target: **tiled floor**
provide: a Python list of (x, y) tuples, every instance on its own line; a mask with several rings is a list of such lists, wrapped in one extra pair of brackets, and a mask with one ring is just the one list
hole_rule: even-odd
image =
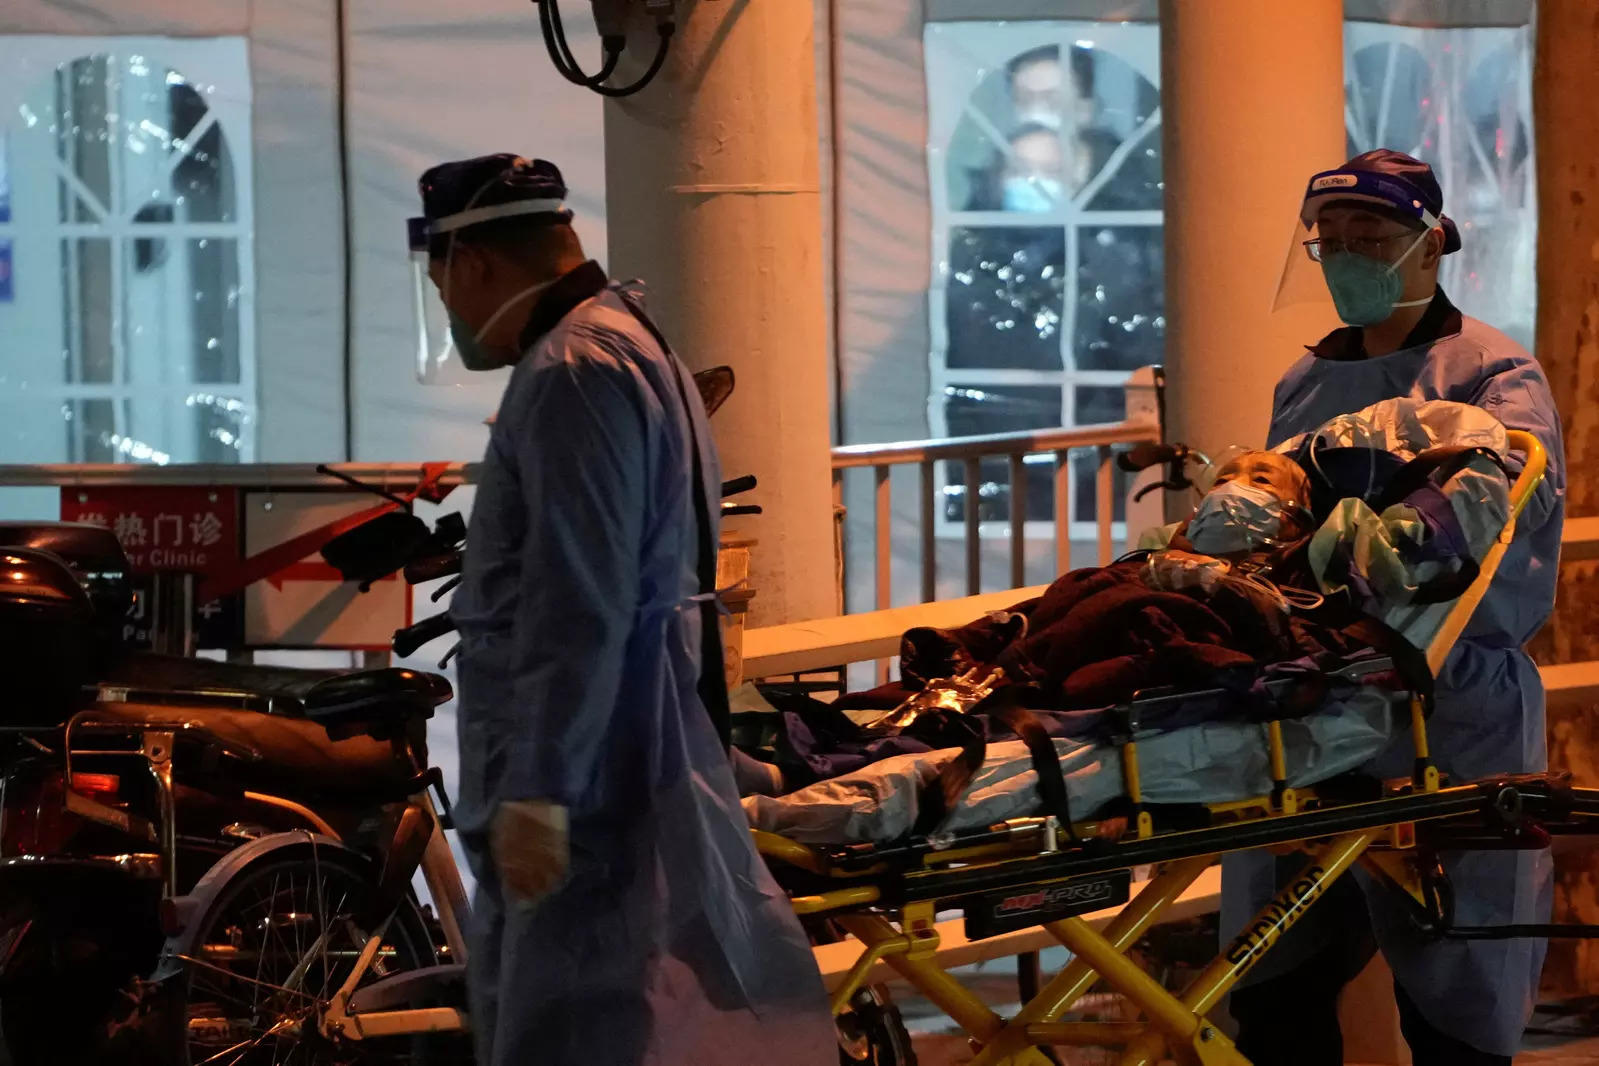
[[(1599, 1066), (1599, 1034), (1599, 1018), (1562, 1017), (1540, 1014), (1533, 1023), (1543, 1028), (1527, 1037), (1526, 1051), (1515, 1059), (1516, 1066)], [(933, 1005), (911, 993), (905, 986), (896, 986), (891, 990), (913, 1038), (920, 1066), (963, 1066), (974, 1057), (964, 1036)], [(961, 980), (1003, 1015), (1009, 1016), (1017, 1010), (1014, 968), (1008, 960), (957, 971)], [(1094, 1049), (1062, 1050), (1057, 1053), (1063, 1066), (1115, 1066), (1118, 1060), (1114, 1054)], [(1064, 951), (1046, 952), (1042, 961), (1048, 972), (1065, 962)]]
[(1516, 1058), (1516, 1066), (1592, 1066), (1599, 1061), (1599, 1037), (1572, 1041), (1528, 1051)]
[[(1594, 1066), (1599, 1063), (1599, 1038), (1590, 1038), (1532, 1049), (1516, 1057), (1514, 1066)], [(919, 1066), (960, 1066), (971, 1061), (971, 1054), (963, 1037), (939, 1034), (918, 1036), (915, 1041)], [(1097, 1056), (1092, 1052), (1079, 1052), (1082, 1057), (1071, 1059), (1062, 1058), (1063, 1063), (1071, 1062), (1071, 1066), (1096, 1066), (1100, 1063), (1114, 1064), (1117, 1059), (1108, 1055)]]

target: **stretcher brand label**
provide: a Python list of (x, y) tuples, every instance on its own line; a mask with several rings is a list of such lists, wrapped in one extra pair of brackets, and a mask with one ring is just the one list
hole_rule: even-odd
[(977, 939), (1084, 913), (1123, 902), (1129, 897), (1130, 872), (1119, 871), (1090, 878), (1080, 879), (1019, 893), (995, 894), (975, 898), (966, 905), (966, 931), (969, 938)]
[(1109, 881), (1093, 881), (1062, 885), (1004, 899), (995, 908), (996, 915), (1003, 915), (1035, 911), (1049, 907), (1079, 903), (1098, 903), (1113, 897), (1116, 886)]
[(1248, 969), (1298, 920), (1313, 901), (1322, 893), (1326, 880), (1326, 870), (1318, 865), (1312, 865), (1281, 891), (1261, 913), (1228, 947), (1224, 956), (1229, 963)]

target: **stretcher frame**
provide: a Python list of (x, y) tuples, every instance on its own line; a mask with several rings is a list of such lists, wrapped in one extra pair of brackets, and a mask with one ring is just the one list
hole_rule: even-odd
[[(1503, 847), (1547, 846), (1547, 835), (1525, 835), (1525, 826), (1543, 821), (1557, 832), (1599, 832), (1599, 789), (1572, 789), (1548, 776), (1533, 775), (1446, 786), (1430, 756), (1424, 700), (1415, 694), (1406, 697), (1416, 758), (1410, 782), (1388, 782), (1379, 798), (1344, 803), (1316, 788), (1289, 789), (1280, 722), (1263, 724), (1274, 784), (1270, 795), (1208, 806), (1210, 825), (1160, 832), (1142, 802), (1137, 746), (1130, 738), (1120, 752), (1132, 817), (1126, 825), (1062, 824), (1053, 817), (1022, 818), (958, 836), (895, 847), (815, 848), (775, 834), (753, 831), (758, 849), (774, 868), (816, 888), (791, 898), (802, 919), (826, 919), (865, 947), (831, 995), (832, 1011), (844, 1014), (878, 962), (887, 964), (962, 1028), (978, 1051), (971, 1066), (1050, 1066), (1042, 1046), (1095, 1046), (1122, 1050), (1121, 1066), (1151, 1066), (1168, 1058), (1204, 1066), (1249, 1066), (1249, 1062), (1208, 1016), (1228, 993), (1312, 907), (1331, 884), (1357, 864), (1409, 894), (1424, 915), (1438, 911), (1427, 840), (1454, 832), (1454, 840)], [(1040, 925), (1073, 956), (1011, 1019), (1001, 1017), (939, 965), (937, 916), (981, 895), (1061, 888), (1107, 873), (1152, 864), (1158, 871), (1101, 931), (1079, 914)], [(1220, 855), (1261, 848), (1308, 853), (1306, 867), (1178, 994), (1168, 991), (1128, 957), (1130, 951)], [(1511, 513), (1470, 587), (1455, 602), (1425, 654), (1435, 677), (1492, 581), (1547, 465), (1545, 450), (1531, 434), (1511, 430), (1508, 445), (1526, 460), (1511, 490)], [(1065, 1021), (1065, 1014), (1101, 979), (1140, 1011), (1144, 1021), (1120, 1023)]]

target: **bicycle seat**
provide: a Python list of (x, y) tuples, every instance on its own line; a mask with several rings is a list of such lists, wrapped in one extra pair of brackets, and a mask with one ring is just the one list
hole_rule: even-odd
[(340, 675), (318, 681), (303, 694), (301, 701), (305, 717), (320, 724), (336, 736), (377, 730), (380, 735), (396, 722), (411, 717), (430, 718), (435, 708), (454, 697), (449, 681), (438, 675), (399, 668), (388, 668)]

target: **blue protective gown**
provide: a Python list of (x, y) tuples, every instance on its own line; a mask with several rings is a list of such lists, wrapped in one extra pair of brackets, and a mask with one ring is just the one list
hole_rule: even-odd
[[(1459, 330), (1379, 358), (1340, 360), (1308, 354), (1287, 373), (1276, 389), (1269, 446), (1315, 429), (1331, 418), (1396, 396), (1480, 405), (1509, 429), (1534, 433), (1549, 453), (1548, 475), (1518, 525), (1516, 535), (1484, 600), (1440, 673), (1429, 734), (1436, 762), (1456, 782), (1502, 773), (1546, 770), (1544, 694), (1537, 668), (1522, 647), (1537, 633), (1553, 609), (1563, 520), (1564, 476), (1561, 424), (1544, 375), (1536, 361), (1514, 341), (1480, 321), (1462, 316)], [(1407, 903), (1391, 887), (1361, 877), (1377, 941), (1403, 987), (1432, 1025), (1488, 1053), (1514, 1055), (1534, 1001), (1546, 947), (1542, 940), (1423, 942), (1406, 914)], [(1456, 896), (1455, 922), (1461, 926), (1547, 922), (1551, 907), (1551, 867), (1548, 851), (1458, 853), (1444, 858)], [(1230, 937), (1269, 898), (1273, 888), (1273, 865), (1266, 856), (1251, 853), (1228, 856), (1224, 864), (1223, 934)], [(1268, 956), (1254, 978), (1277, 976), (1337, 932), (1307, 919)], [(1414, 755), (1407, 730), (1373, 770), (1385, 777), (1409, 776)]]
[[(461, 630), (459, 735), (462, 784), (456, 816), (478, 884), (469, 942), (471, 1009), (481, 1066), (592, 1064), (819, 1066), (835, 1062), (835, 1037), (814, 957), (787, 900), (754, 851), (726, 755), (695, 690), (701, 662), (694, 491), (708, 491), (713, 522), (720, 478), (712, 438), (690, 377), (624, 306), (619, 291), (607, 287), (570, 310), (516, 365), (492, 430), (468, 532), (463, 580), (450, 609)], [(486, 846), (495, 805), (508, 800), (550, 800), (570, 809), (571, 874), (564, 886), (529, 910), (507, 906)], [(692, 486), (690, 418), (697, 434), (705, 485)]]

